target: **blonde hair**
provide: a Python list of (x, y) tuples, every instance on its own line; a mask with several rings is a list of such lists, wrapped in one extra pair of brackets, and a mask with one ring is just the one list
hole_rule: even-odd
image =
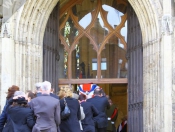
[(66, 97), (72, 97), (72, 93), (73, 93), (71, 86), (67, 85), (65, 86), (61, 86), (60, 89), (58, 96), (61, 98)]

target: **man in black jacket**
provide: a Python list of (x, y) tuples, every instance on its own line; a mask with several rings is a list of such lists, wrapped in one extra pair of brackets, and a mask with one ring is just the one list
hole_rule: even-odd
[(83, 132), (95, 132), (95, 124), (93, 118), (97, 116), (98, 116), (99, 112), (98, 111), (92, 103), (88, 102), (86, 102), (86, 96), (84, 94), (80, 94), (79, 97), (79, 101), (81, 105), (83, 108), (85, 114), (85, 118), (80, 122), (82, 122)]
[(106, 97), (104, 96), (102, 96), (102, 89), (98, 88), (97, 87), (94, 91), (94, 97), (87, 100), (87, 102), (91, 102), (97, 109), (99, 111), (99, 115), (96, 117), (94, 119), (96, 123), (96, 128), (97, 132), (106, 132), (106, 128), (108, 123), (106, 113), (105, 114), (106, 109), (109, 109), (110, 107), (110, 105)]
[(55, 94), (54, 93), (54, 88), (52, 86), (51, 89), (50, 96), (55, 97), (53, 98), (59, 99), (59, 97)]

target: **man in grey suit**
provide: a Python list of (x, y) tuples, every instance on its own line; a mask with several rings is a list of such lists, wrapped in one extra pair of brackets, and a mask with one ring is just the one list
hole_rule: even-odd
[(41, 90), (41, 96), (39, 96), (36, 98), (32, 99), (29, 105), (30, 105), (31, 109), (33, 109), (36, 117), (36, 123), (33, 128), (32, 132), (57, 132), (59, 129), (59, 124), (61, 123), (60, 114), (60, 104), (59, 100), (54, 98), (50, 96), (51, 84), (51, 83), (46, 81), (42, 83)]

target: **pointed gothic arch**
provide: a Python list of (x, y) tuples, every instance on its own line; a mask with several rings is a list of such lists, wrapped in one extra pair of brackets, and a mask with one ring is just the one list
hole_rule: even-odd
[[(165, 112), (162, 106), (164, 106), (164, 103), (162, 99), (165, 96), (161, 94), (162, 90), (160, 86), (161, 80), (159, 76), (160, 69), (157, 63), (159, 62), (160, 58), (160, 43), (159, 18), (162, 13), (162, 9), (161, 4), (159, 0), (150, 1), (140, 0), (129, 0), (129, 2), (133, 8), (136, 14), (139, 21), (142, 33), (143, 51), (143, 59), (144, 57), (143, 66), (143, 116), (144, 114), (143, 120), (144, 122), (143, 131), (149, 131), (153, 130), (158, 131), (164, 131), (165, 128), (168, 128), (165, 123), (161, 124), (164, 120), (165, 117), (163, 115)], [(15, 41), (15, 50), (21, 49), (17, 56), (21, 56), (24, 55), (25, 59), (30, 61), (24, 62), (24, 67), (28, 72), (24, 75), (22, 75), (22, 71), (20, 74), (15, 74), (17, 75), (16, 80), (16, 84), (20, 84), (20, 86), (27, 86), (31, 88), (34, 83), (42, 80), (42, 60), (43, 38), (46, 24), (51, 13), (53, 9), (60, 0), (51, 0), (53, 1), (47, 0), (44, 1), (40, 0), (34, 0), (30, 1), (28, 0), (22, 8), (14, 15), (19, 19), (16, 19), (16, 24), (15, 28), (16, 32)], [(35, 54), (35, 59), (32, 59), (32, 56), (28, 56), (27, 54)], [(16, 67), (16, 72), (21, 71), (20, 67)], [(36, 69), (37, 72), (33, 74), (31, 69)], [(155, 73), (153, 77), (150, 73), (154, 71)], [(16, 66), (18, 63), (17, 58), (15, 62)], [(153, 66), (152, 61), (156, 62)], [(31, 63), (35, 64), (32, 67)], [(25, 80), (20, 82), (19, 80)], [(161, 105), (155, 105), (159, 103)], [(156, 96), (157, 98), (153, 97)]]

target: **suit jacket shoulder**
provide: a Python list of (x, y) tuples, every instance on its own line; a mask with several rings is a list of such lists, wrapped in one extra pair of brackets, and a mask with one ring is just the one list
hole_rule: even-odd
[[(35, 98), (31, 100), (30, 104), (29, 104), (32, 109), (34, 110), (34, 114), (38, 117), (36, 121), (37, 125), (37, 127), (43, 128), (47, 128), (50, 129), (51, 127), (55, 129), (57, 128), (55, 127), (59, 125), (61, 121), (60, 120), (60, 104), (59, 100), (54, 98), (49, 95), (42, 95), (40, 96)], [(36, 126), (33, 127), (36, 128)]]
[(50, 96), (55, 98), (58, 99), (60, 98), (56, 95), (52, 93), (50, 93)]
[(95, 97), (88, 99), (87, 102), (91, 102), (97, 109), (100, 113), (101, 112), (105, 113), (106, 108), (110, 108), (110, 105), (106, 97), (95, 96)]

